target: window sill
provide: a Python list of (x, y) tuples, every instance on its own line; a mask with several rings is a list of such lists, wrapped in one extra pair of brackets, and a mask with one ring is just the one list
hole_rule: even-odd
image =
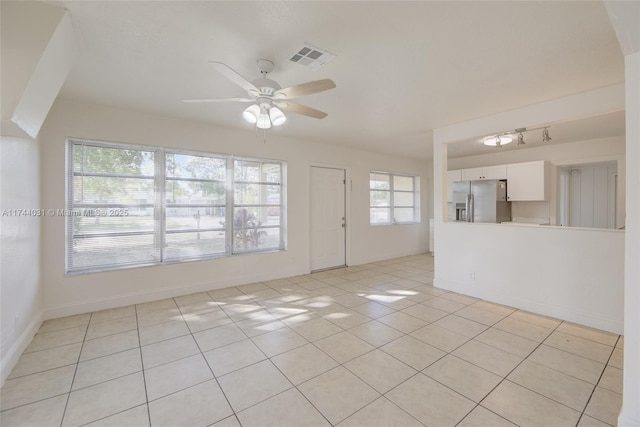
[(105, 267), (89, 268), (81, 270), (66, 271), (64, 276), (74, 276), (87, 274), (104, 273), (137, 268), (159, 267), (182, 263), (188, 262), (205, 261), (217, 260), (244, 256), (264, 254), (269, 254), (287, 251), (283, 248), (281, 249), (269, 249), (257, 251), (250, 251), (231, 254), (226, 253), (215, 256), (211, 256), (185, 259), (175, 260), (169, 260), (162, 262), (127, 265), (123, 265), (112, 267)]

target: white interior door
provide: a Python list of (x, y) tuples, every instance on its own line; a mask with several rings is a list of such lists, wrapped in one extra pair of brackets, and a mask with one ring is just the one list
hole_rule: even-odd
[(569, 201), (568, 212), (569, 226), (597, 228), (615, 228), (616, 180), (617, 168), (615, 164), (598, 164), (573, 167), (568, 170), (568, 193)]
[(345, 170), (321, 167), (311, 167), (311, 270), (315, 271), (330, 268), (344, 266), (346, 262), (346, 218), (345, 203), (346, 189)]

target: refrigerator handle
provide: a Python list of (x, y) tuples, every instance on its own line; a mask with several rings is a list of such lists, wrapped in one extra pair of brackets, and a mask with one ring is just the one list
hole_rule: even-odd
[(466, 199), (466, 207), (465, 205), (466, 213), (466, 221), (469, 222), (473, 222), (474, 218), (474, 202), (473, 193), (468, 193)]

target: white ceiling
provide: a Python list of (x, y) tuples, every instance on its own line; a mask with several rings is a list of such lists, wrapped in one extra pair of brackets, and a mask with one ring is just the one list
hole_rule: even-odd
[[(486, 115), (622, 82), (624, 78), (623, 56), (602, 2), (569, 1), (467, 2), (315, 2), (173, 1), (153, 2), (131, 1), (54, 1), (70, 11), (81, 39), (82, 51), (61, 92), (62, 97), (175, 116), (253, 131), (240, 115), (246, 104), (184, 104), (180, 99), (204, 97), (239, 97), (246, 93), (213, 70), (208, 61), (224, 62), (250, 80), (259, 77), (255, 64), (257, 58), (271, 59), (277, 64), (270, 77), (285, 86), (331, 77), (338, 88), (303, 98), (299, 102), (329, 113), (323, 121), (289, 113), (287, 123), (268, 132), (309, 140), (422, 158), (431, 158), (432, 129)], [(314, 71), (287, 61), (305, 42), (337, 54), (335, 60)], [(612, 115), (613, 124), (603, 119), (598, 134), (620, 132), (619, 116)], [(464, 154), (483, 148), (476, 145)], [(569, 128), (567, 139), (576, 138)], [(577, 136), (584, 128), (576, 125)]]

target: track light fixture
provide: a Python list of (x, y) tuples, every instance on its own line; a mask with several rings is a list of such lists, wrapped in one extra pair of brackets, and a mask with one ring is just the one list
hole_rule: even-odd
[(483, 144), (489, 146), (502, 147), (500, 146), (506, 145), (512, 142), (513, 141), (512, 137), (511, 137), (507, 135), (497, 135), (492, 137), (491, 137), (483, 141)]
[(524, 128), (519, 128), (515, 129), (515, 132), (518, 132), (518, 140), (517, 144), (518, 146), (523, 145), (525, 145), (524, 137), (523, 132), (524, 132), (528, 129)]
[(509, 131), (500, 133), (489, 137), (483, 140), (483, 144), (488, 146), (501, 147), (512, 142), (513, 140), (512, 134), (517, 134), (517, 146), (522, 146), (526, 145), (524, 138), (524, 133), (535, 130), (543, 129), (542, 138), (542, 142), (549, 142), (553, 139), (549, 135), (548, 125), (543, 127), (531, 128), (532, 129), (522, 128), (517, 128), (513, 131)]

